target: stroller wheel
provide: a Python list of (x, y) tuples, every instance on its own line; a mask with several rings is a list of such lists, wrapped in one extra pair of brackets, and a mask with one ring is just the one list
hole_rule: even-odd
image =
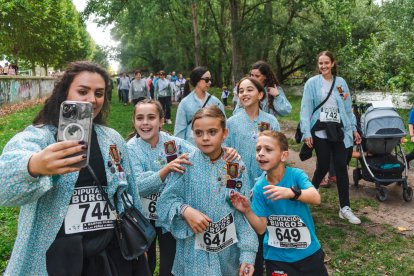
[(387, 189), (383, 187), (379, 187), (377, 191), (376, 198), (381, 202), (385, 202), (383, 201), (387, 200), (388, 195), (388, 191)]
[(411, 187), (407, 187), (407, 188), (403, 190), (403, 197), (406, 202), (408, 202), (412, 200), (413, 195), (413, 191)]
[(361, 177), (360, 172), (361, 171), (357, 168), (353, 170), (353, 176), (354, 186), (357, 187), (359, 186), (359, 180)]

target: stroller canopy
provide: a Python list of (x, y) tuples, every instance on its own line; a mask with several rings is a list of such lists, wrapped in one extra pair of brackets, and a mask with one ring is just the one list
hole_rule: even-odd
[(376, 107), (370, 106), (361, 118), (361, 128), (363, 137), (368, 138), (400, 138), (405, 137), (406, 133), (403, 120), (399, 115), (394, 108), (390, 107)]

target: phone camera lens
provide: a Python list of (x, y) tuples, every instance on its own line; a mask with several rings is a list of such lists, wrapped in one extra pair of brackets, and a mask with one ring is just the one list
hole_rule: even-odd
[(76, 105), (74, 104), (65, 104), (63, 107), (63, 111), (62, 113), (63, 117), (67, 118), (71, 118), (76, 116)]

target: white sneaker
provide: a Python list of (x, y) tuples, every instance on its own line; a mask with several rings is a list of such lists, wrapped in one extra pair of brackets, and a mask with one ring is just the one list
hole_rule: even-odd
[(345, 206), (339, 210), (339, 217), (342, 219), (346, 219), (352, 224), (360, 224), (361, 222), (361, 220), (357, 217), (354, 214), (349, 206)]
[(172, 123), (171, 119), (168, 119), (166, 120), (167, 124), (172, 124)]

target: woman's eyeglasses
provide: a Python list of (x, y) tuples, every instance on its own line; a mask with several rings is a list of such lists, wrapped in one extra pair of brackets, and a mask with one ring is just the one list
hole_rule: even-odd
[(211, 82), (212, 82), (212, 78), (201, 78), (202, 81), (203, 79), (206, 83)]

